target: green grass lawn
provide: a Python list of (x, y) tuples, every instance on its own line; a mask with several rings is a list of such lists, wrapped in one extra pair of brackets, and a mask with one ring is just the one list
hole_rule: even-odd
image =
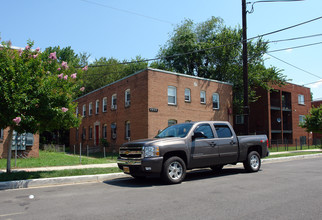
[(270, 156), (265, 158), (265, 159), (270, 158), (288, 157), (301, 155), (305, 155), (316, 154), (322, 153), (322, 151), (320, 152), (313, 152), (307, 151), (309, 152), (297, 152), (278, 154), (274, 155), (270, 155)]
[(113, 167), (115, 168), (100, 168), (80, 169), (67, 170), (51, 171), (27, 172), (13, 172), (9, 174), (5, 173), (0, 173), (0, 182), (3, 181), (24, 180), (30, 179), (47, 178), (60, 177), (69, 176), (90, 175), (102, 174), (113, 173), (121, 172), (122, 171), (118, 169), (120, 168)]
[[(39, 158), (35, 158), (17, 159), (17, 166), (16, 168), (29, 168), (36, 167), (57, 166), (78, 165), (80, 164), (80, 160), (79, 155), (67, 154), (66, 154), (62, 152), (51, 152), (39, 150)], [(109, 155), (105, 158), (95, 155), (93, 157), (89, 157), (85, 156), (82, 155), (81, 160), (82, 164), (98, 164), (111, 163), (115, 163), (116, 161), (117, 156), (115, 154), (112, 158), (112, 155)], [(6, 169), (6, 167), (7, 159), (0, 159), (0, 169)], [(11, 167), (15, 169), (15, 158), (11, 159)]]

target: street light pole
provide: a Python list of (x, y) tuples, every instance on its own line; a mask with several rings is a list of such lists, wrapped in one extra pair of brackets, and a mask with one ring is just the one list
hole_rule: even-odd
[(244, 95), (244, 99), (243, 103), (244, 107), (243, 111), (244, 119), (245, 130), (246, 134), (249, 134), (249, 108), (248, 89), (248, 64), (247, 45), (247, 29), (246, 12), (247, 14), (246, 7), (246, 0), (242, 0), (242, 27), (243, 47), (243, 54), (242, 52), (243, 60), (243, 77)]

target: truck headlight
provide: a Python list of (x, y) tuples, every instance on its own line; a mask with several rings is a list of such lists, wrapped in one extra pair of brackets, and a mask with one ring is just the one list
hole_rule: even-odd
[(143, 157), (153, 157), (160, 156), (159, 147), (157, 146), (145, 146), (143, 152), (144, 152)]

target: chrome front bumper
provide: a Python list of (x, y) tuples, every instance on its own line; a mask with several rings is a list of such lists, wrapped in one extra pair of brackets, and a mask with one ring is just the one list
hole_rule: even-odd
[(124, 165), (140, 165), (142, 164), (142, 160), (140, 159), (128, 159), (118, 158), (117, 161), (118, 164), (123, 166)]

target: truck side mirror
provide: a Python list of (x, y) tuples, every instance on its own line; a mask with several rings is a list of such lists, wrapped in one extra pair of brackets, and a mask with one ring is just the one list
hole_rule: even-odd
[(194, 135), (191, 137), (194, 139), (201, 138), (205, 138), (206, 137), (204, 133), (205, 132), (199, 131), (201, 132), (194, 132)]

